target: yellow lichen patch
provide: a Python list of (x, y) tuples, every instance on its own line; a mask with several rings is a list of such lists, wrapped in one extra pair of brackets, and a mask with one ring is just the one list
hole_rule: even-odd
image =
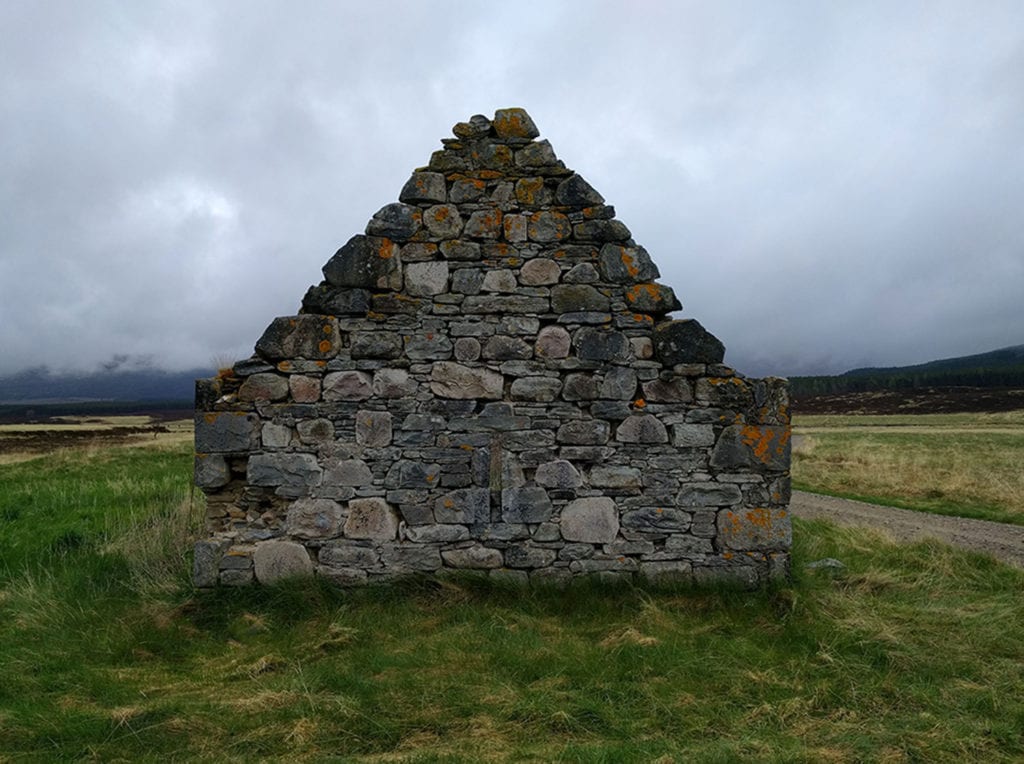
[(381, 259), (391, 259), (393, 256), (393, 243), (390, 239), (384, 238), (382, 240), (378, 250), (378, 254)]
[(482, 170), (477, 173), (479, 178), (492, 180), (495, 179), (500, 178), (504, 175), (501, 172), (493, 170)]
[(450, 211), (448, 207), (444, 206), (439, 206), (434, 210), (433, 215), (434, 219), (438, 222), (442, 222), (446, 220), (450, 215)]
[(318, 348), (321, 353), (326, 353), (330, 351), (332, 347), (332, 343), (328, 340), (323, 340), (318, 344)]
[(277, 369), (282, 372), (291, 372), (293, 369), (293, 365), (289, 360), (285, 360), (277, 363)]
[(517, 267), (520, 263), (520, 259), (515, 257), (511, 257), (506, 260), (506, 264), (511, 267)]
[(633, 403), (634, 407), (639, 408), (643, 408), (647, 406), (645, 399), (641, 398), (637, 398)]
[(329, 336), (332, 332), (333, 328), (330, 324), (325, 324), (322, 328), (323, 333)]
[(753, 425), (749, 425), (742, 428), (741, 432), (742, 442), (751, 449), (756, 457), (765, 464), (769, 463), (773, 455), (781, 457), (790, 438), (790, 431), (787, 427), (774, 444), (776, 440), (776, 431), (769, 428), (761, 428)]
[(621, 255), (621, 259), (625, 267), (627, 272), (631, 277), (636, 278), (639, 273), (639, 268), (632, 256), (623, 248)]

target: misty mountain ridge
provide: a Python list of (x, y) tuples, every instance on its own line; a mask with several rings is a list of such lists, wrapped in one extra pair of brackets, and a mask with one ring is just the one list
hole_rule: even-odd
[(970, 369), (999, 369), (1012, 368), (1024, 365), (1024, 343), (979, 354), (936, 360), (910, 366), (890, 367), (866, 367), (854, 369), (845, 372), (840, 376), (856, 376), (927, 372), (956, 371)]
[(116, 400), (120, 401), (167, 400), (191, 401), (194, 396), (195, 379), (212, 376), (215, 372), (206, 367), (174, 372), (152, 367), (123, 369), (105, 364), (98, 372), (54, 372), (46, 367), (35, 367), (0, 378), (0, 403), (54, 403), (59, 402)]

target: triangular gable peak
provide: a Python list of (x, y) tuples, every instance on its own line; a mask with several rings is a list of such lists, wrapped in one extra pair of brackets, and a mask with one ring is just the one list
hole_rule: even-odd
[(695, 320), (667, 320), (681, 306), (648, 254), (586, 179), (564, 166), (523, 109), (505, 109), (458, 124), (425, 168), (415, 170), (394, 203), (386, 205), (324, 265), (324, 280), (307, 290), (299, 315), (275, 318), (256, 344), (256, 355), (197, 387), (196, 482), (207, 494), (210, 538), (197, 544), (195, 578), (198, 586), (272, 581), (289, 574), (315, 573), (347, 585), (420, 572), (473, 569), (516, 580), (561, 580), (588, 572), (619, 577), (728, 578), (753, 583), (787, 570), (790, 539), (788, 397), (783, 379), (749, 380), (723, 365), (724, 346)]

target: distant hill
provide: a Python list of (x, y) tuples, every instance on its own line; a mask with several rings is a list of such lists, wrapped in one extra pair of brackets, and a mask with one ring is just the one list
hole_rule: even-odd
[(58, 403), (92, 401), (191, 401), (194, 396), (194, 383), (196, 378), (212, 376), (214, 372), (203, 368), (176, 372), (153, 369), (118, 370), (76, 374), (55, 373), (42, 366), (0, 378), (0, 404)]
[(802, 396), (857, 392), (873, 392), (944, 387), (1008, 388), (1024, 387), (1024, 344), (979, 354), (938, 360), (916, 365), (897, 367), (859, 368), (834, 376), (790, 377), (792, 393), (796, 396)]

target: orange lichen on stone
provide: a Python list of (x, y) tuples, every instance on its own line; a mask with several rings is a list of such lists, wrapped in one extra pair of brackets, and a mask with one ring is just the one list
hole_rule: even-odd
[(326, 353), (330, 351), (332, 347), (332, 343), (328, 340), (323, 340), (318, 344), (318, 348), (321, 353)]
[(636, 284), (625, 291), (625, 295), (628, 302), (635, 303), (640, 300), (645, 292), (653, 300), (658, 300), (661, 294), (661, 291), (658, 285), (653, 283)]
[(499, 171), (493, 170), (481, 170), (476, 174), (479, 178), (492, 180), (497, 179), (503, 177), (503, 173)]
[(520, 263), (520, 259), (515, 257), (511, 257), (506, 259), (506, 264), (511, 267), (517, 267)]
[(378, 249), (378, 254), (381, 259), (390, 259), (393, 255), (393, 244), (390, 239), (383, 238)]
[(285, 360), (277, 363), (277, 369), (282, 372), (291, 372), (294, 367), (291, 361)]
[[(766, 465), (772, 457), (772, 445), (776, 438), (776, 432), (771, 429), (765, 429), (752, 425), (748, 425), (741, 430), (742, 439), (744, 444), (751, 448), (755, 456)], [(790, 428), (786, 428), (774, 445), (774, 455), (782, 455), (791, 435)]]
[(622, 261), (628, 273), (631, 277), (636, 278), (640, 272), (639, 267), (635, 262), (634, 258), (623, 249), (621, 256)]
[(645, 399), (641, 398), (637, 398), (633, 403), (634, 407), (639, 408), (643, 408), (647, 406)]
[(325, 324), (322, 328), (323, 333), (329, 336), (332, 332), (333, 328), (330, 324)]
[(752, 525), (766, 530), (770, 530), (772, 524), (772, 520), (770, 510), (759, 508), (747, 511), (745, 516), (748, 523)]
[(438, 206), (434, 211), (434, 217), (437, 222), (442, 222), (448, 218), (450, 213), (449, 209), (445, 206)]
[(327, 364), (326, 361), (320, 360), (314, 362), (318, 368), (326, 368)]

